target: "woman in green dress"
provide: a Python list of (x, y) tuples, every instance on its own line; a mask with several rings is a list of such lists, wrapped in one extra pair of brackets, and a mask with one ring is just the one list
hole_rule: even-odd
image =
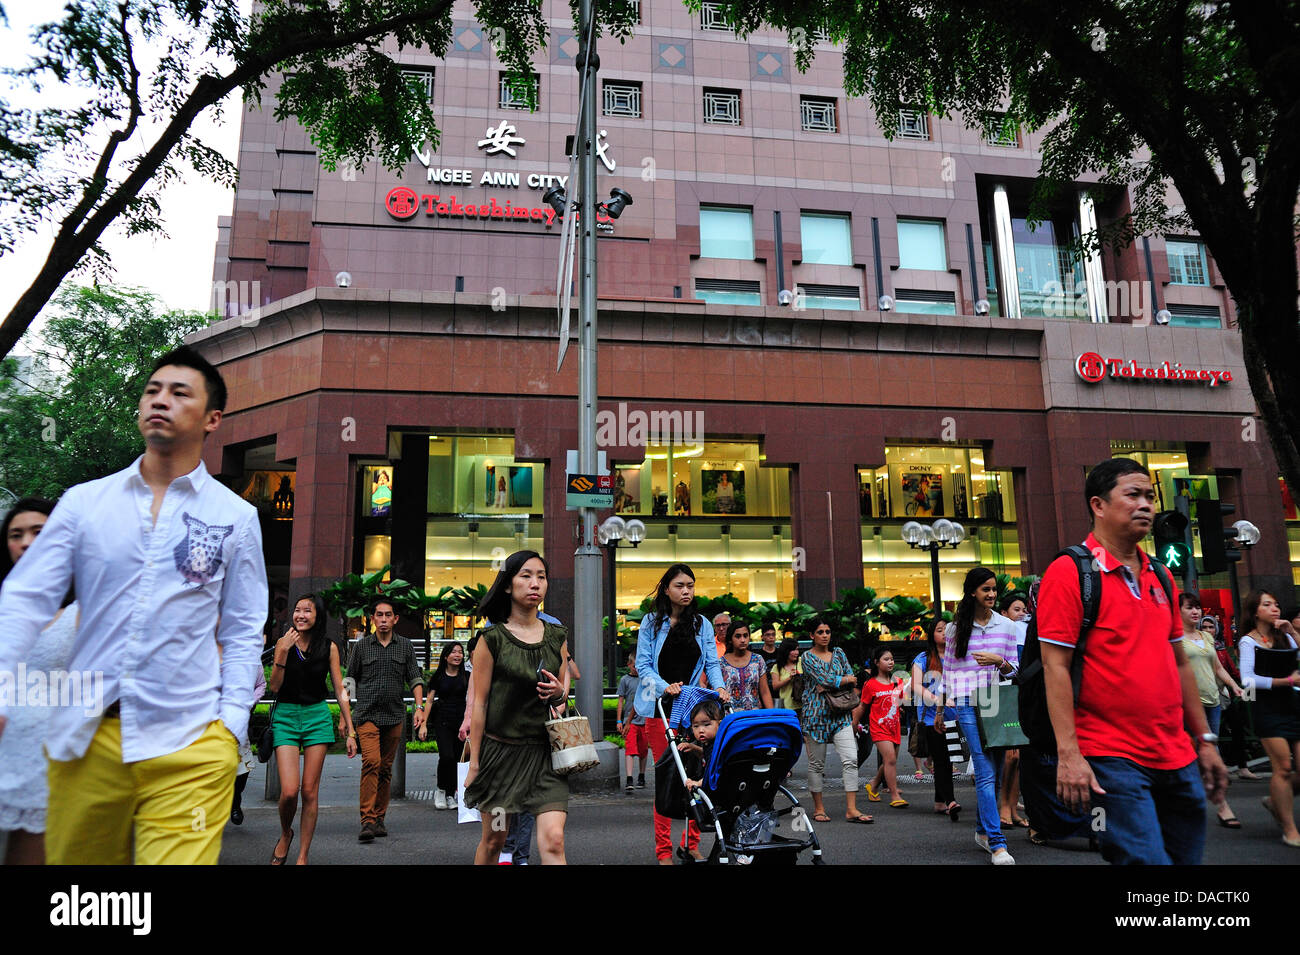
[(482, 813), (482, 835), (474, 858), (477, 865), (496, 865), (508, 831), (508, 817), (519, 812), (534, 813), (541, 864), (565, 864), (564, 833), (569, 792), (567, 780), (552, 771), (546, 721), (568, 695), (567, 632), (564, 627), (542, 622), (537, 615), (547, 591), (547, 565), (540, 555), (529, 550), (510, 555), (477, 611), (492, 624), (482, 632), (472, 653), (473, 673), (469, 766), (465, 786), (465, 804)]

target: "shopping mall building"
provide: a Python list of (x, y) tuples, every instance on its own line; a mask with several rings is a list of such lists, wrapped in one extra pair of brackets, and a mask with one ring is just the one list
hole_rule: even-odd
[[(689, 562), (703, 594), (818, 603), (849, 586), (929, 597), (929, 557), (900, 540), (903, 522), (948, 517), (966, 525), (968, 541), (941, 554), (943, 600), (956, 600), (965, 568), (981, 563), (1011, 574), (1040, 572), (1059, 548), (1086, 535), (1085, 468), (1111, 455), (1136, 456), (1157, 476), (1162, 508), (1172, 508), (1175, 476), (1199, 477), (1263, 532), (1240, 566), (1243, 583), (1267, 584), (1290, 599), (1300, 575), (1300, 529), (1248, 389), (1231, 299), (1213, 260), (1195, 235), (1151, 236), (1120, 252), (1074, 258), (1067, 243), (1126, 211), (1129, 196), (1079, 183), (1035, 231), (1026, 223), (1040, 137), (1007, 129), (992, 137), (899, 103), (900, 135), (888, 142), (866, 100), (844, 95), (839, 53), (820, 43), (812, 70), (800, 75), (784, 37), (770, 32), (739, 41), (709, 6), (693, 15), (677, 0), (655, 0), (629, 43), (603, 42), (600, 78), (600, 191), (627, 189), (635, 204), (599, 225), (599, 441), (617, 478), (617, 511), (646, 522), (647, 540), (618, 554), (617, 606), (636, 607), (671, 561)], [(577, 447), (577, 348), (559, 370), (555, 297), (561, 226), (542, 193), (568, 180), (565, 144), (578, 116), (576, 42), (567, 3), (546, 0), (552, 35), (536, 62), (540, 109), (528, 112), (478, 26), (461, 10), (445, 60), (407, 50), (399, 56), (430, 97), (443, 135), (437, 150), (411, 157), (400, 177), (377, 166), (325, 171), (302, 128), (257, 109), (244, 114), (234, 212), (220, 227), (214, 278), (227, 319), (190, 337), (225, 373), (232, 394), (226, 419), (208, 446), (208, 465), (264, 511), (267, 553), (277, 591), (294, 594), (385, 563), (429, 589), (490, 581), (493, 557), (525, 546), (544, 552), (552, 568), (551, 610), (570, 614), (578, 512), (565, 510), (565, 452)], [(1207, 590), (1227, 586), (1222, 574), (1202, 581)]]

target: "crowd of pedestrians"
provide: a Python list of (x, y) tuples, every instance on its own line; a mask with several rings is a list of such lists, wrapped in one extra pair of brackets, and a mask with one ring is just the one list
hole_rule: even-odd
[[(856, 668), (825, 618), (784, 636), (724, 614), (702, 616), (690, 566), (675, 563), (660, 577), (618, 690), (617, 724), (626, 742), (625, 789), (645, 789), (648, 759), (667, 772), (665, 712), (687, 687), (716, 691), (698, 721), (715, 725), (720, 710), (793, 709), (804, 737), (813, 820), (832, 823), (825, 796), (827, 750), (839, 761), (846, 824), (871, 824), (856, 798), (908, 810), (898, 779), (904, 734), (917, 769), (933, 773), (933, 812), (960, 821), (953, 776), (968, 758), (974, 771), (974, 837), (995, 865), (1014, 865), (1006, 834), (1024, 826), (1035, 844), (1084, 833), (1116, 863), (1200, 863), (1210, 808), (1220, 826), (1242, 828), (1227, 799), (1228, 772), (1217, 745), (1220, 725), (1231, 727), (1237, 776), (1253, 779), (1242, 744), (1250, 721), (1271, 765), (1267, 807), (1288, 846), (1300, 848), (1294, 805), (1300, 747), (1300, 611), (1261, 591), (1244, 599), (1236, 653), (1194, 593), (1178, 593), (1166, 569), (1141, 551), (1154, 519), (1155, 493), (1147, 470), (1120, 457), (1092, 468), (1084, 491), (1092, 528), (1079, 554), (1054, 559), (1033, 593), (1002, 595), (991, 568), (971, 568), (950, 621), (932, 617), (920, 643), (878, 643)], [(203, 438), (219, 426), (227, 397), (220, 373), (197, 353), (183, 347), (159, 359), (138, 404), (145, 453), (125, 471), (68, 490), (58, 504), (32, 497), (16, 502), (0, 524), (0, 673), (41, 672), (82, 679), (81, 706), (0, 706), (0, 828), (9, 832), (5, 863), (215, 863), (223, 827), (194, 820), (244, 822), (240, 799), (250, 766), (249, 713), (263, 691), (260, 657), (268, 589), (256, 510), (211, 477), (202, 464)], [(438, 741), (436, 808), (477, 809), (482, 819), (475, 863), (526, 859), (534, 830), (542, 863), (564, 864), (569, 784), (553, 767), (547, 722), (560, 716), (578, 671), (564, 625), (543, 612), (550, 574), (540, 553), (521, 551), (508, 557), (477, 611), (487, 624), (467, 647), (448, 643), (427, 683), (411, 641), (397, 633), (398, 606), (382, 597), (368, 609), (374, 629), (353, 644), (346, 660), (325, 633), (326, 611), (320, 594), (304, 594), (294, 604), (291, 628), (274, 643), (269, 680), (271, 753), (280, 780), (279, 835), (269, 854), (273, 865), (309, 862), (326, 752), (341, 734), (349, 759), (360, 755), (359, 842), (386, 837), (392, 772), (411, 695), (416, 733)], [(1046, 732), (1019, 746), (990, 737), (998, 702), (1036, 693), (1047, 716)], [(656, 860), (673, 864), (673, 822), (655, 811), (650, 823)], [(702, 862), (699, 827), (688, 821), (680, 835), (681, 857)], [(860, 788), (859, 768), (868, 750), (876, 755), (874, 774)], [(707, 761), (711, 734), (696, 755)]]

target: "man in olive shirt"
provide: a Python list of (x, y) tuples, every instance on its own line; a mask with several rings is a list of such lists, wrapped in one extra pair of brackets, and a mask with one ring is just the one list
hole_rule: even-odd
[(392, 602), (381, 598), (370, 609), (375, 632), (364, 637), (354, 646), (349, 657), (348, 676), (355, 686), (353, 716), (363, 761), (360, 785), (361, 842), (371, 842), (377, 836), (387, 836), (384, 820), (390, 797), (391, 769), (402, 738), (405, 715), (405, 691), (409, 685), (414, 696), (416, 727), (422, 722), (423, 678), (412, 643), (394, 632), (397, 615)]

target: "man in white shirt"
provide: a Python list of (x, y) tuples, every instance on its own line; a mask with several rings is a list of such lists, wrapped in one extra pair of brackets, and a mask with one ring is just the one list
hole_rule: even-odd
[[(232, 796), (239, 739), (246, 735), (269, 603), (257, 511), (210, 476), (201, 461), (203, 440), (219, 426), (226, 400), (225, 385), (216, 369), (194, 350), (182, 347), (159, 358), (139, 403), (138, 425), (146, 444), (145, 454), (125, 470), (69, 489), (0, 593), (0, 673), (14, 673), (74, 580), (82, 614), (68, 672), (102, 674), (102, 698), (57, 710), (46, 746), (51, 764), (46, 843), (49, 864), (215, 864)], [(0, 699), (0, 733), (9, 701)]]

